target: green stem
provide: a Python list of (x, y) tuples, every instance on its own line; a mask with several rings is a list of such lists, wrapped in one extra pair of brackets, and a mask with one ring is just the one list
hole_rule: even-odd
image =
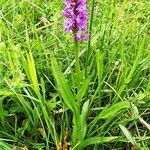
[(93, 0), (92, 3), (91, 15), (90, 20), (89, 34), (89, 38), (87, 50), (85, 56), (86, 54), (86, 56), (85, 60), (86, 58), (85, 63), (86, 61), (85, 70), (85, 80), (87, 78), (88, 74), (87, 69), (89, 64), (90, 56), (91, 53), (90, 52), (91, 38), (92, 28), (93, 22), (94, 10), (95, 0)]
[(79, 56), (79, 44), (77, 40), (75, 40), (74, 44), (75, 42), (75, 66), (77, 78), (77, 89), (79, 89), (80, 85), (80, 69)]

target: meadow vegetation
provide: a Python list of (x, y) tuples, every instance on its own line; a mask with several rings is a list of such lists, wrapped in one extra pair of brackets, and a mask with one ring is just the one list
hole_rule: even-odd
[(150, 29), (150, 4), (149, 0), (88, 0), (89, 20), (88, 28), (90, 33), (90, 37), (89, 41), (79, 43), (79, 49), (80, 71), (78, 75), (75, 70), (74, 43), (72, 35), (64, 32), (62, 12), (64, 8), (63, 0), (0, 0), (0, 150), (51, 150), (55, 149), (60, 150), (66, 150), (70, 148), (73, 150), (150, 150), (150, 44)]

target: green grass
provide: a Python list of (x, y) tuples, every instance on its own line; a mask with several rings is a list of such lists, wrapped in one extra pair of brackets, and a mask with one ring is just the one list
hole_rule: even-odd
[[(88, 150), (92, 149), (97, 150), (128, 150), (132, 149), (141, 150), (149, 150), (150, 146), (150, 65), (150, 49), (149, 40), (150, 14), (149, 10), (150, 2), (146, 0), (98, 0), (88, 1), (89, 17), (89, 32), (91, 33), (89, 42), (79, 42), (79, 64), (75, 63), (74, 52), (74, 43), (71, 34), (64, 33), (63, 24), (62, 11), (64, 7), (63, 1), (57, 0), (31, 0), (1, 0), (0, 3), (0, 150), (7, 150), (12, 149), (19, 150), (23, 149), (36, 150), (65, 150), (70, 148), (73, 150)], [(75, 65), (80, 65), (80, 67), (76, 73)]]

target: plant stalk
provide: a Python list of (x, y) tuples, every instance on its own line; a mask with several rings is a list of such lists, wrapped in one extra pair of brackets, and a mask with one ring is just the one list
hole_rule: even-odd
[(75, 39), (74, 43), (75, 45), (75, 52), (74, 50), (75, 54), (75, 69), (77, 78), (76, 82), (77, 80), (76, 84), (77, 82), (77, 89), (79, 89), (80, 85), (80, 69), (79, 56), (79, 44), (77, 40)]

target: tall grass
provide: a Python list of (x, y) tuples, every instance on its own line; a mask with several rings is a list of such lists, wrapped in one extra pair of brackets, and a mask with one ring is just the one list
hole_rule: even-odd
[(74, 47), (71, 35), (63, 33), (63, 29), (61, 12), (63, 8), (63, 2), (58, 0), (48, 1), (43, 1), (39, 0), (33, 1), (24, 0), (6, 1), (1, 0), (0, 3), (0, 89), (0, 149), (21, 149), (21, 148), (42, 150), (49, 149), (66, 150), (70, 148), (74, 150), (93, 149), (97, 150), (102, 149), (127, 149), (148, 150), (150, 146), (150, 127), (149, 123), (150, 93), (150, 66), (149, 37), (149, 1), (125, 1), (110, 1), (106, 0), (102, 1), (96, 0), (88, 1), (89, 15), (89, 23), (90, 41), (79, 43), (79, 57), (80, 69), (77, 76), (75, 72), (75, 68), (76, 62), (74, 56)]

